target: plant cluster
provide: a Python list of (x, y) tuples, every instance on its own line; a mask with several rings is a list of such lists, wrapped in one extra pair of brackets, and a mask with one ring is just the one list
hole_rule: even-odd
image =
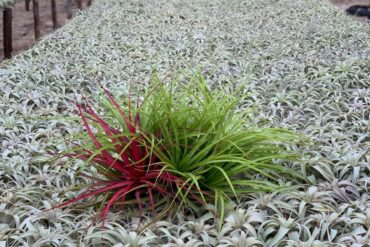
[[(298, 1), (180, 0), (167, 1), (119, 0), (98, 0), (92, 8), (82, 13), (61, 29), (47, 37), (30, 50), (2, 63), (0, 69), (0, 245), (17, 246), (112, 246), (133, 245), (150, 246), (183, 244), (208, 246), (227, 245), (243, 246), (256, 240), (267, 246), (366, 246), (369, 242), (369, 229), (367, 208), (370, 208), (369, 187), (369, 147), (370, 57), (368, 25), (356, 22), (335, 9), (329, 2), (313, 0)], [(93, 82), (104, 81), (117, 98), (128, 94), (127, 84), (146, 83), (149, 77), (148, 72), (153, 65), (157, 66), (160, 76), (170, 75), (186, 68), (199, 68), (213, 87), (232, 92), (241, 87), (240, 96), (248, 92), (249, 97), (241, 97), (237, 106), (238, 110), (254, 108), (251, 125), (287, 128), (309, 136), (316, 143), (301, 162), (290, 165), (295, 169), (301, 167), (315, 186), (305, 187), (293, 194), (287, 192), (252, 194), (240, 198), (240, 202), (225, 213), (225, 220), (219, 235), (213, 214), (200, 211), (191, 216), (179, 210), (175, 219), (158, 221), (156, 229), (149, 228), (138, 231), (136, 219), (118, 210), (108, 212), (104, 230), (91, 224), (100, 208), (72, 206), (40, 213), (78, 196), (77, 189), (91, 181), (75, 172), (85, 164), (77, 160), (67, 169), (63, 160), (58, 165), (50, 164), (47, 153), (65, 151), (72, 148), (58, 141), (83, 130), (81, 126), (65, 119), (69, 109), (74, 109), (72, 88), (79, 88), (86, 96), (94, 95), (99, 86)], [(86, 166), (85, 174), (90, 175), (97, 171)], [(234, 215), (238, 215), (237, 221), (243, 223), (234, 225)], [(298, 147), (297, 152), (308, 152)]]
[(209, 89), (203, 76), (197, 74), (184, 84), (173, 81), (168, 84), (161, 82), (157, 76), (142, 102), (132, 102), (131, 96), (121, 104), (103, 87), (106, 97), (101, 100), (105, 110), (103, 115), (96, 112), (85, 97), (84, 104), (76, 102), (77, 108), (88, 137), (84, 144), (80, 145), (64, 156), (81, 159), (96, 167), (98, 175), (91, 179), (95, 182), (81, 195), (58, 206), (64, 207), (87, 198), (103, 196), (101, 213), (103, 225), (110, 208), (119, 204), (124, 207), (130, 199), (136, 201), (141, 218), (143, 209), (143, 202), (147, 201), (152, 210), (152, 217), (156, 217), (158, 205), (167, 202), (166, 211), (170, 210), (177, 199), (181, 204), (203, 206), (210, 202), (216, 206), (215, 210), (220, 213), (223, 222), (225, 206), (234, 199), (251, 192), (275, 191), (282, 187), (275, 183), (279, 176), (304, 178), (299, 173), (282, 165), (274, 160), (284, 160), (296, 158), (296, 153), (287, 151), (285, 145), (292, 144), (302, 139), (297, 134), (283, 129), (244, 127), (248, 122), (248, 116), (243, 112), (235, 112), (238, 99), (221, 91)]

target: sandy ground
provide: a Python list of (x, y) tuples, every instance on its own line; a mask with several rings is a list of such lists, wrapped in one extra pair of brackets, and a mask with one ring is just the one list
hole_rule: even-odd
[(345, 9), (351, 6), (356, 5), (361, 5), (370, 6), (370, 0), (329, 0), (335, 5), (336, 5), (341, 8)]
[[(21, 1), (15, 5), (12, 9), (13, 9), (13, 55), (18, 53), (24, 50), (29, 48), (35, 44), (33, 20), (32, 5), (32, 0), (30, 7), (31, 11), (26, 11), (25, 6), (25, 2)], [(41, 32), (42, 36), (53, 31), (53, 27), (51, 9), (51, 1), (46, 0), (39, 1), (40, 7), (40, 12)], [(60, 26), (64, 25), (67, 21), (66, 5), (67, 1), (65, 0), (57, 0), (58, 24)], [(0, 60), (4, 59), (3, 58), (3, 22), (0, 20)], [(74, 1), (73, 9), (75, 15), (78, 10), (77, 8), (76, 1)], [(86, 8), (87, 0), (83, 0), (83, 7)]]
[[(333, 4), (340, 8), (344, 10), (350, 7), (351, 6), (358, 5), (365, 6), (369, 6), (370, 8), (370, 0), (330, 0)], [(354, 16), (353, 18), (359, 21), (368, 22), (368, 18), (366, 17), (356, 17)]]

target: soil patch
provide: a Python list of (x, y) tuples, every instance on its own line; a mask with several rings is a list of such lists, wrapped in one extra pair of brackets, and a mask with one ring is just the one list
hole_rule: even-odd
[(356, 5), (370, 6), (370, 0), (330, 0), (333, 4), (343, 9), (345, 9), (351, 6)]
[[(26, 11), (25, 5), (25, 1), (21, 1), (12, 7), (13, 15), (13, 56), (16, 54), (33, 46), (36, 42), (34, 34), (34, 30), (32, 6), (32, 0), (30, 6), (30, 11)], [(40, 9), (39, 8), (40, 16), (40, 24), (41, 35), (43, 36), (53, 31), (52, 15), (51, 8), (51, 1), (42, 0), (39, 1)], [(67, 1), (56, 0), (57, 8), (57, 14), (59, 27), (64, 25), (68, 21), (66, 7)], [(0, 60), (4, 59), (3, 48), (3, 23), (4, 22), (0, 21), (0, 28), (1, 32), (0, 37)], [(75, 15), (78, 11), (76, 1), (73, 1), (73, 14)], [(87, 8), (87, 0), (83, 0), (83, 8)]]
[[(344, 10), (350, 7), (355, 5), (366, 6), (370, 6), (370, 0), (330, 0), (333, 4), (340, 8)], [(368, 22), (368, 18), (367, 17), (363, 17), (353, 16), (353, 18), (359, 20), (359, 21)]]

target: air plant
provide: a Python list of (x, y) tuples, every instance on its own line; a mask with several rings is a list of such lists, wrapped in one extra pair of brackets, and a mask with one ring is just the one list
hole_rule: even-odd
[(296, 154), (287, 151), (282, 144), (293, 143), (299, 140), (299, 135), (283, 129), (279, 129), (251, 127), (245, 128), (244, 125), (248, 119), (244, 113), (235, 113), (237, 98), (222, 95), (221, 91), (211, 92), (202, 76), (197, 74), (186, 83), (170, 82), (167, 86), (156, 77), (153, 81), (153, 85), (142, 101), (135, 104), (129, 99), (122, 107), (103, 86), (106, 97), (101, 101), (108, 114), (105, 120), (96, 112), (85, 97), (85, 105), (76, 102), (79, 115), (92, 143), (80, 146), (66, 156), (84, 160), (96, 167), (101, 178), (91, 178), (95, 181), (83, 194), (59, 206), (63, 207), (88, 198), (103, 195), (101, 215), (104, 224), (109, 209), (118, 204), (125, 205), (129, 199), (136, 201), (141, 217), (144, 202), (148, 201), (155, 217), (160, 197), (169, 202), (163, 214), (170, 209), (175, 201), (181, 201), (177, 208), (185, 204), (192, 207), (214, 203), (222, 225), (226, 204), (234, 198), (249, 192), (274, 191), (280, 189), (276, 182), (279, 175), (291, 177), (300, 177), (297, 172), (274, 162), (274, 160), (295, 158)]
[(64, 207), (82, 200), (94, 197), (103, 196), (102, 203), (102, 208), (99, 215), (102, 220), (103, 226), (108, 212), (113, 206), (129, 204), (132, 201), (137, 203), (140, 216), (142, 215), (143, 205), (148, 202), (152, 210), (153, 217), (156, 217), (156, 208), (160, 201), (160, 197), (162, 197), (162, 202), (174, 197), (173, 189), (179, 187), (186, 187), (181, 178), (162, 169), (161, 162), (153, 151), (153, 139), (157, 138), (158, 133), (148, 132), (142, 128), (140, 108), (132, 109), (131, 99), (128, 99), (127, 108), (120, 106), (107, 90), (103, 87), (106, 97), (102, 102), (105, 107), (105, 110), (112, 114), (117, 121), (115, 125), (98, 115), (86, 98), (84, 98), (84, 106), (76, 100), (77, 112), (81, 119), (90, 140), (86, 145), (80, 145), (64, 155), (68, 157), (84, 160), (88, 164), (92, 164), (97, 170), (98, 176), (94, 177), (88, 176), (82, 173), (82, 175), (89, 178), (94, 181), (82, 194), (73, 199), (59, 205), (57, 207)]
[(223, 247), (227, 247), (231, 246), (240, 247), (259, 246), (266, 246), (261, 241), (254, 237), (252, 237), (248, 236), (245, 232), (239, 229), (230, 233), (230, 237), (226, 237), (221, 240), (219, 245), (217, 246)]
[[(279, 176), (303, 180), (302, 176), (297, 171), (290, 169), (276, 161), (294, 159), (298, 157), (296, 153), (288, 151), (284, 145), (296, 143), (305, 138), (286, 129), (268, 128), (262, 128), (249, 124), (250, 120), (246, 111), (237, 112), (238, 97), (226, 93), (221, 90), (211, 90), (202, 75), (196, 74), (186, 83), (179, 83), (173, 82), (166, 86), (159, 86), (143, 103), (143, 109), (148, 110), (146, 114), (161, 132), (159, 145), (154, 145), (154, 152), (164, 165), (165, 170), (185, 180), (188, 185), (196, 191), (205, 203), (213, 203), (222, 222), (224, 215), (225, 204), (240, 196), (251, 192), (276, 191), (283, 188), (277, 182)], [(155, 85), (161, 85), (157, 78)], [(183, 195), (189, 194), (186, 190)], [(181, 188), (177, 193), (182, 193)]]

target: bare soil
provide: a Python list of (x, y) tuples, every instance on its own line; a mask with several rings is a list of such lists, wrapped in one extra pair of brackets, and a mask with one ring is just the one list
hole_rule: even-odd
[[(344, 10), (350, 7), (351, 6), (357, 5), (364, 6), (369, 6), (370, 8), (370, 0), (330, 0), (333, 4), (340, 8)], [(368, 22), (368, 18), (366, 17), (361, 17), (353, 16), (353, 18), (359, 21), (366, 22)]]
[(343, 9), (345, 9), (351, 6), (356, 5), (370, 6), (370, 0), (330, 0), (333, 4)]
[[(34, 25), (32, 7), (32, 0), (30, 6), (30, 11), (26, 11), (25, 5), (25, 1), (22, 1), (13, 6), (12, 10), (13, 14), (13, 55), (14, 55), (33, 46), (36, 43), (34, 31)], [(40, 25), (41, 35), (43, 36), (53, 31), (52, 15), (51, 8), (51, 0), (39, 0)], [(59, 27), (64, 25), (68, 21), (67, 16), (66, 6), (67, 2), (66, 0), (56, 0), (57, 8), (57, 14)], [(4, 59), (3, 58), (3, 22), (0, 20), (0, 60)], [(73, 1), (73, 10), (74, 16), (78, 10), (76, 2), (77, 1)], [(83, 8), (87, 8), (87, 0), (83, 0)]]

